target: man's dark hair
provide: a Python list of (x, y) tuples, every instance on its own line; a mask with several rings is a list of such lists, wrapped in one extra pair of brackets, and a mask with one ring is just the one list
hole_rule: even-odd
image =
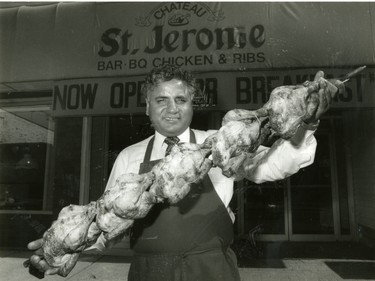
[(189, 71), (184, 70), (177, 66), (173, 65), (166, 64), (159, 67), (153, 69), (145, 78), (144, 83), (142, 87), (142, 93), (146, 99), (147, 97), (147, 93), (157, 86), (162, 82), (169, 81), (173, 79), (177, 79), (183, 81), (187, 86), (191, 94), (193, 95), (199, 90), (194, 77)]

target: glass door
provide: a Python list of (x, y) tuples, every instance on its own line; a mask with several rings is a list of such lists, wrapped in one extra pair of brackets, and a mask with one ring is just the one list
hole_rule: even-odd
[(285, 240), (300, 241), (329, 240), (343, 240), (350, 239), (350, 230), (351, 224), (350, 215), (350, 204), (351, 200), (348, 183), (350, 181), (347, 169), (348, 164), (345, 149), (345, 137), (341, 118), (334, 118), (322, 120), (319, 130), (315, 135), (318, 143), (315, 159), (313, 164), (301, 170), (296, 174), (282, 181), (257, 184), (245, 180), (237, 183), (236, 194), (231, 205), (237, 216), (235, 227), (236, 232), (239, 236), (248, 235), (253, 231), (258, 231), (258, 240), (270, 241)]
[(256, 234), (259, 240), (269, 240), (274, 241), (287, 239), (287, 208), (286, 191), (287, 185), (286, 181), (270, 182), (259, 184), (255, 184), (249, 181), (245, 180), (238, 183), (235, 190), (236, 194), (235, 198), (237, 202), (233, 202), (232, 210), (235, 205), (240, 207), (234, 210), (237, 215), (236, 226), (235, 228), (238, 234), (241, 234), (245, 236)]
[(333, 199), (333, 170), (331, 157), (330, 134), (319, 134), (318, 139), (319, 148), (317, 149), (314, 164), (302, 170), (298, 173), (290, 177), (288, 184), (288, 206), (289, 210), (288, 214), (290, 223), (288, 229), (290, 236), (290, 240), (294, 240), (305, 239), (312, 240), (330, 236), (333, 238), (335, 233), (334, 229), (335, 225)]

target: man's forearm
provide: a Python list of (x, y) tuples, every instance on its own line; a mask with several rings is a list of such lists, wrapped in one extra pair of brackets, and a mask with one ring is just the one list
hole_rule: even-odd
[(318, 124), (310, 125), (305, 124), (299, 128), (296, 134), (290, 140), (279, 139), (273, 144), (271, 148), (261, 147), (258, 149), (256, 153), (248, 154), (236, 174), (236, 181), (245, 178), (256, 183), (260, 183), (268, 181), (274, 181), (286, 178), (287, 177), (298, 172), (302, 168), (312, 164), (314, 160), (317, 143), (314, 134)]

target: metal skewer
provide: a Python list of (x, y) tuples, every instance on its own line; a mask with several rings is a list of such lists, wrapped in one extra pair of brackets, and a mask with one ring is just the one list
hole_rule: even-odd
[(344, 83), (350, 80), (350, 78), (354, 76), (366, 68), (366, 66), (362, 66), (360, 67), (359, 67), (353, 71), (348, 73), (349, 74), (346, 74), (342, 79), (338, 79), (343, 83)]

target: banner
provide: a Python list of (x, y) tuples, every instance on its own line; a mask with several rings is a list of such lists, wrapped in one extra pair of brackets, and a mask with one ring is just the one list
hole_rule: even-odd
[[(119, 78), (81, 79), (55, 81), (53, 93), (53, 116), (115, 115), (131, 113), (144, 113), (146, 105), (141, 93), (141, 88), (144, 78), (143, 76)], [(195, 103), (197, 110), (230, 110), (235, 108), (254, 109), (260, 108), (267, 101), (272, 90), (276, 87), (283, 85), (292, 85), (301, 84), (307, 80), (312, 81), (318, 69), (303, 70), (267, 71), (235, 72), (211, 72), (196, 74), (197, 81), (204, 94), (203, 99)], [(335, 97), (332, 108), (358, 108), (375, 107), (375, 73), (374, 68), (367, 68), (346, 83), (346, 92)], [(326, 78), (335, 78), (342, 77), (353, 69), (325, 70)]]
[(115, 2), (60, 2), (47, 5), (0, 9), (0, 17), (2, 21), (0, 28), (1, 46), (0, 55), (0, 82), (10, 86), (12, 82), (58, 80), (84, 78), (144, 75), (154, 67), (167, 63), (175, 64), (196, 72), (225, 71), (245, 71), (250, 70), (321, 67), (330, 68), (375, 64), (375, 3), (325, 2)]

